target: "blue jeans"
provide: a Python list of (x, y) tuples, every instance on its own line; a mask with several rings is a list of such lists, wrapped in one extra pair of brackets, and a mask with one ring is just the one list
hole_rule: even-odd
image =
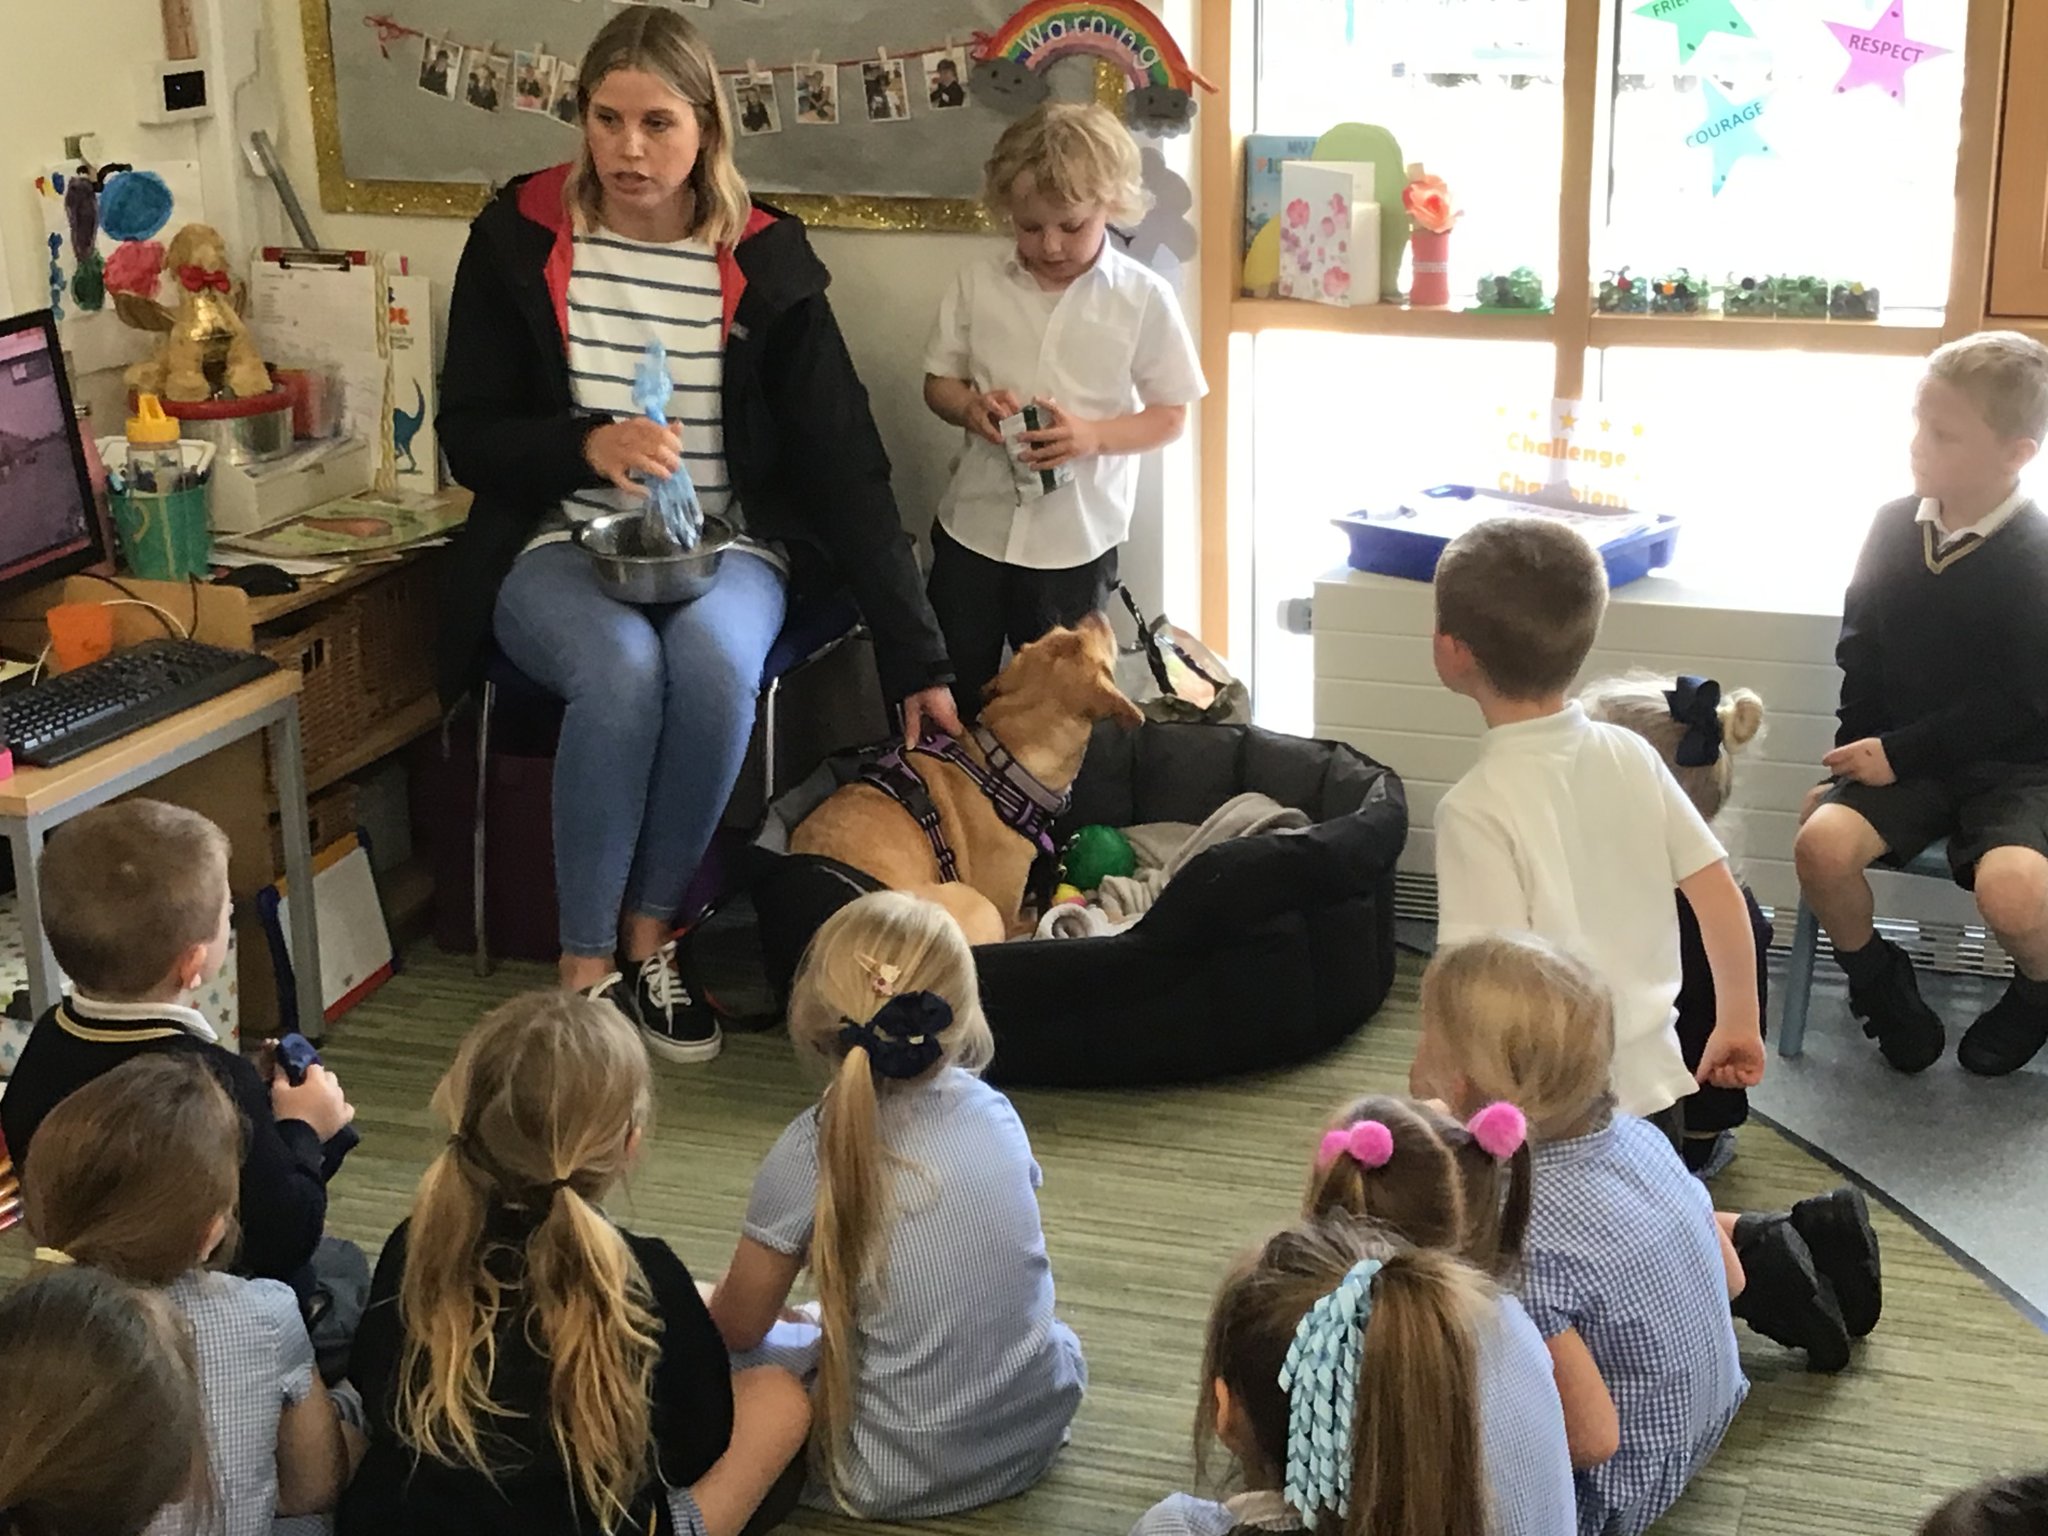
[(564, 542), (522, 553), (499, 591), (494, 620), (495, 639), (514, 666), (566, 702), (553, 779), (553, 834), (562, 949), (578, 957), (611, 956), (624, 914), (672, 919), (723, 813), (750, 743), (765, 660), (785, 618), (785, 579), (772, 565), (749, 554), (728, 553), (713, 588), (690, 605), (645, 609), (615, 601), (600, 589), (583, 551)]

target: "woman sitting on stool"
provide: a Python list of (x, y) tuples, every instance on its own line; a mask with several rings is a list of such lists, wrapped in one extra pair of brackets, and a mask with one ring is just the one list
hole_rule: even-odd
[[(474, 221), (455, 279), (437, 425), (455, 477), (476, 499), (451, 561), (441, 627), (443, 695), (453, 700), (475, 686), (491, 635), (512, 663), (567, 704), (554, 773), (553, 827), (564, 985), (611, 1001), (641, 1025), (653, 1050), (676, 1061), (708, 1061), (721, 1045), (715, 1018), (683, 988), (672, 939), (681, 901), (729, 799), (750, 739), (764, 663), (792, 596), (848, 585), (874, 637), (883, 685), (913, 738), (924, 721), (957, 733), (948, 659), (892, 496), (889, 464), (825, 293), (829, 278), (798, 221), (752, 203), (731, 159), (733, 131), (712, 54), (686, 19), (640, 4), (617, 12), (592, 42), (576, 81), (584, 144), (576, 162), (513, 180)], [(635, 479), (665, 478), (686, 465), (704, 508), (742, 531), (710, 590), (689, 605), (637, 608), (606, 595), (570, 533), (574, 522), (641, 503)], [(653, 337), (664, 342), (675, 386), (666, 428), (638, 415), (631, 398), (634, 368)]]

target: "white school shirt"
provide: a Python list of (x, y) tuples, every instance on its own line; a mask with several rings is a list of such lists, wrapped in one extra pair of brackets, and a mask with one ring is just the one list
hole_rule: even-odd
[(1915, 521), (1919, 523), (1932, 524), (1935, 530), (1937, 553), (1945, 553), (1966, 537), (1972, 535), (1986, 539), (2030, 501), (2025, 492), (2016, 488), (2012, 494), (1975, 523), (1963, 528), (1950, 530), (1944, 521), (1940, 502), (1933, 498), (1921, 498)]
[[(681, 428), (683, 462), (704, 513), (723, 517), (744, 531), (744, 516), (731, 488), (724, 452), (722, 421), (723, 353), (723, 296), (715, 249), (704, 241), (649, 242), (632, 240), (607, 232), (574, 237), (572, 269), (566, 293), (568, 372), (576, 407), (626, 420), (642, 414), (633, 401), (634, 376), (652, 337), (663, 342), (673, 389), (664, 413)], [(569, 525), (609, 512), (640, 509), (645, 503), (608, 486), (574, 491), (561, 502), (555, 525), (531, 541), (529, 547), (566, 540)], [(745, 541), (740, 547), (786, 569), (782, 555), (771, 547)]]
[[(1164, 279), (1121, 251), (1107, 238), (1095, 264), (1061, 292), (1045, 292), (1011, 251), (964, 269), (944, 297), (927, 346), (924, 368), (927, 375), (970, 380), (980, 391), (1009, 390), (1025, 403), (1046, 396), (1085, 419), (1108, 419), (1152, 407), (1190, 405), (1207, 393), (1199, 357), (1173, 291)], [(1066, 569), (1086, 564), (1119, 545), (1128, 533), (1138, 483), (1139, 455), (1098, 456), (1073, 463), (1073, 481), (1042, 497), (1027, 497), (1018, 489), (1006, 449), (963, 431), (963, 446), (938, 512), (939, 522), (958, 543), (989, 559), (1035, 569)]]
[(1501, 930), (1534, 932), (1585, 960), (1613, 992), (1616, 1042), (1612, 1086), (1623, 1111), (1647, 1118), (1695, 1091), (1675, 1033), (1675, 1002), (1682, 974), (1675, 889), (1680, 882), (1725, 857), (1725, 851), (1651, 746), (1629, 729), (1590, 721), (1574, 701), (1554, 716), (1487, 729), (1476, 765), (1445, 794), (1435, 814), (1440, 946)]

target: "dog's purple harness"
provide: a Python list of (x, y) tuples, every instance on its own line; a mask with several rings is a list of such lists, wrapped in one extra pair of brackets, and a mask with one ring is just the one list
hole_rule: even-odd
[(989, 800), (1003, 825), (1032, 842), (1041, 854), (1055, 854), (1052, 825), (1069, 804), (1070, 794), (1052, 792), (1032, 776), (985, 726), (976, 725), (970, 734), (987, 761), (977, 761), (950, 736), (939, 732), (908, 748), (897, 746), (860, 769), (859, 780), (882, 791), (901, 806), (927, 836), (945, 883), (960, 880), (957, 860), (944, 835), (938, 811), (922, 779), (907, 760), (911, 752), (952, 764), (966, 774)]

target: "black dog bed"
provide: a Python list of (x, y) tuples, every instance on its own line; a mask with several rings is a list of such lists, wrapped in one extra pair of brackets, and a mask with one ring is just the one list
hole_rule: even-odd
[[(1254, 727), (1149, 722), (1133, 731), (1101, 724), (1093, 737), (1058, 837), (1087, 824), (1199, 823), (1236, 794), (1255, 790), (1308, 814), (1313, 825), (1219, 843), (1191, 859), (1137, 924), (1110, 936), (983, 945), (976, 950), (983, 1000), (997, 1043), (990, 1080), (1008, 1084), (1118, 1086), (1203, 1079), (1302, 1060), (1347, 1037), (1380, 1007), (1394, 978), (1393, 868), (1408, 831), (1404, 790), (1397, 774), (1345, 745), (1277, 734)], [(789, 831), (832, 791), (857, 775), (861, 757), (837, 757), (775, 803), (755, 847), (753, 885), (766, 973), (782, 998), (807, 941), (829, 915), (877, 883), (836, 860), (787, 853)]]

